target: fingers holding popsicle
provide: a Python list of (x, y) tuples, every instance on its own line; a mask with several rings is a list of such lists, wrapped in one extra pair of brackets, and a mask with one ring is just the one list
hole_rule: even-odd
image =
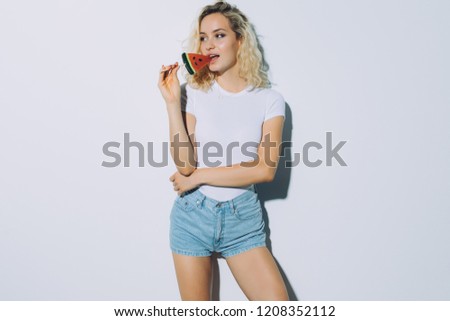
[[(180, 84), (177, 75), (177, 73), (181, 66), (177, 62), (168, 66), (162, 65), (161, 69), (159, 73), (159, 77), (158, 86), (166, 102), (172, 104), (180, 101), (181, 97), (181, 93)], [(186, 69), (190, 75), (193, 75), (209, 65), (212, 59), (211, 56), (209, 56), (193, 53), (183, 53), (182, 55), (183, 65)]]
[(166, 66), (162, 65), (162, 67), (160, 71), (159, 76), (158, 86), (164, 99), (165, 99), (166, 103), (170, 104), (175, 103), (180, 101), (181, 95), (180, 84), (177, 76), (177, 72), (180, 67), (177, 63)]
[(167, 66), (162, 65), (160, 72), (160, 78), (161, 76), (163, 77), (163, 81), (168, 76), (174, 71), (176, 72), (179, 68), (178, 62), (174, 63), (176, 64), (172, 64)]

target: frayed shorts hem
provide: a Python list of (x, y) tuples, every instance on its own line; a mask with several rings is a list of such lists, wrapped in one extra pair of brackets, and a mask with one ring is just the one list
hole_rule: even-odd
[[(264, 242), (259, 242), (261, 243), (257, 243), (250, 245), (248, 245), (232, 251), (226, 252), (222, 252), (221, 255), (225, 258), (226, 258), (245, 252), (254, 248), (261, 247), (266, 247), (266, 243)], [(192, 251), (182, 250), (171, 248), (171, 250), (173, 253), (182, 255), (198, 257), (207, 257), (212, 255), (212, 252), (208, 251), (196, 252)]]
[(245, 252), (254, 248), (261, 247), (265, 247), (266, 245), (265, 241), (261, 243), (257, 243), (247, 246), (228, 252), (226, 252), (222, 253), (222, 256), (226, 258), (239, 254)]
[(198, 257), (211, 256), (211, 252), (207, 251), (200, 252), (196, 252), (190, 251), (182, 250), (171, 248), (171, 251), (176, 254), (184, 255), (189, 256), (194, 256)]

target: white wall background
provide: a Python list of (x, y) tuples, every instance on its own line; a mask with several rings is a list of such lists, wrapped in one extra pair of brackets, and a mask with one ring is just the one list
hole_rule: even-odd
[[(294, 300), (450, 300), (449, 106), (450, 4), (446, 1), (343, 1), (234, 1), (253, 21), (264, 45), (275, 89), (283, 93), (291, 112), (293, 151), (302, 153), (302, 145), (313, 140), (325, 145), (325, 132), (333, 132), (333, 144), (347, 140), (340, 154), (349, 166), (307, 167), (303, 163), (289, 171), (287, 197), (264, 201), (268, 215), (273, 253), (286, 277)], [(169, 214), (175, 194), (168, 179), (176, 168), (172, 165), (163, 168), (139, 167), (134, 149), (131, 167), (104, 168), (102, 146), (110, 140), (122, 143), (127, 132), (133, 140), (158, 146), (168, 139), (167, 115), (156, 85), (160, 65), (180, 61), (181, 45), (199, 9), (210, 1), (47, 1), (1, 1), (0, 6), (0, 300), (179, 300), (179, 296), (168, 242)], [(223, 259), (219, 259), (221, 300), (245, 300)], [(325, 158), (323, 150), (312, 153), (311, 158)], [(155, 149), (157, 160), (162, 158), (161, 149)], [(276, 185), (265, 190), (282, 188)]]

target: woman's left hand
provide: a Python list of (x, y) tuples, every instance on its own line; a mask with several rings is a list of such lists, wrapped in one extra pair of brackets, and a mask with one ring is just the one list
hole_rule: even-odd
[(198, 186), (198, 185), (195, 180), (195, 171), (189, 176), (185, 176), (181, 174), (177, 171), (169, 178), (172, 183), (173, 183), (174, 189), (178, 194), (179, 195), (194, 188)]

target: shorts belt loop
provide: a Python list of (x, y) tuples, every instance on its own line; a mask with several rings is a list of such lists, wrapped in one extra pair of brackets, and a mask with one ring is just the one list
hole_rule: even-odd
[(233, 201), (234, 200), (230, 200), (230, 204), (232, 211), (233, 215), (235, 212), (235, 205)]

